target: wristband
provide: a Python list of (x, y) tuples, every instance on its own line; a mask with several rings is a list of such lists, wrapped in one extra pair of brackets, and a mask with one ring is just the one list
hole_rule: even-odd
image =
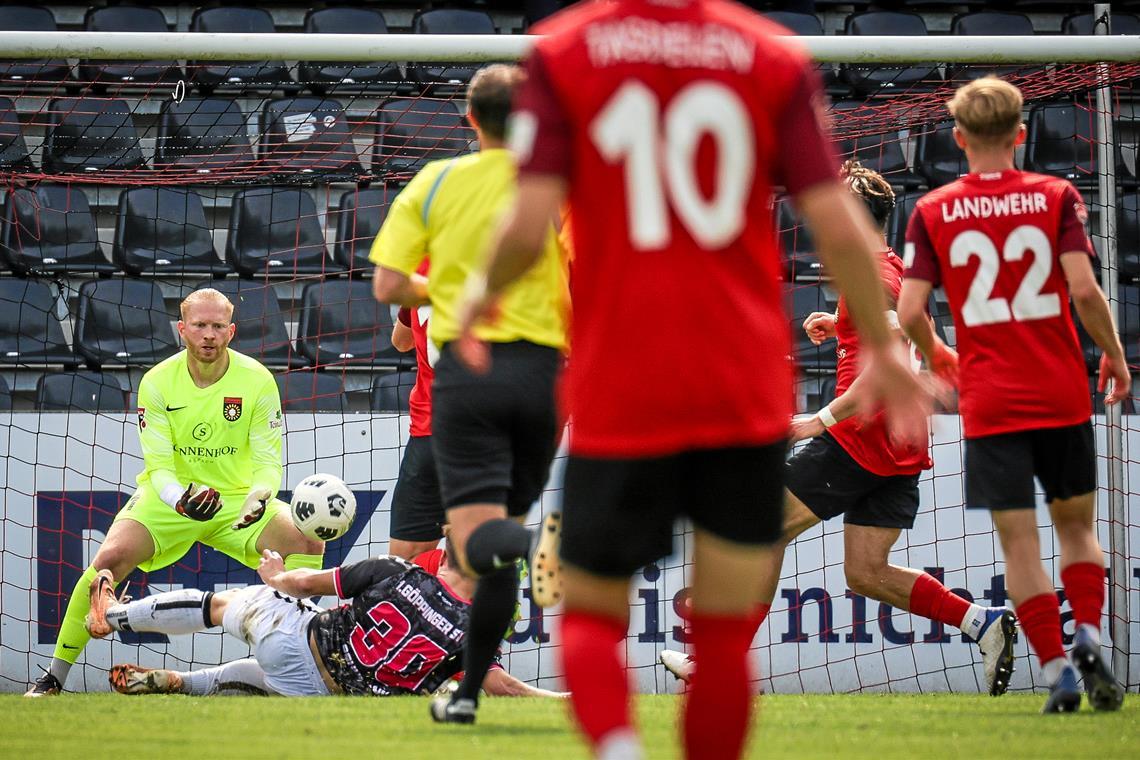
[(828, 429), (838, 423), (832, 412), (829, 405), (820, 409), (817, 414), (825, 429)]
[(183, 493), (185, 488), (177, 483), (173, 483), (165, 486), (160, 494), (160, 499), (171, 507), (175, 508)]

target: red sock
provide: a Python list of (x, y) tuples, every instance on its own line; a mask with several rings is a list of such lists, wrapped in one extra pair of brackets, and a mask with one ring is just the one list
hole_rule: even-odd
[(1058, 657), (1064, 657), (1061, 632), (1059, 602), (1056, 593), (1050, 592), (1035, 596), (1016, 606), (1016, 612), (1019, 622), (1039, 660), (1042, 665)]
[(950, 626), (959, 627), (970, 607), (970, 603), (952, 592), (936, 579), (927, 573), (922, 573), (916, 580), (912, 588), (909, 601), (909, 612)]
[(629, 704), (629, 681), (618, 655), (618, 647), (627, 632), (627, 625), (622, 621), (607, 616), (579, 611), (566, 611), (562, 619), (563, 662), (566, 684), (571, 694), (570, 699), (577, 722), (594, 746), (611, 731), (631, 727)]
[(1105, 597), (1105, 569), (1101, 564), (1085, 562), (1072, 564), (1062, 569), (1060, 575), (1064, 589), (1072, 610), (1074, 620), (1078, 624), (1087, 624), (1099, 629)]
[(687, 759), (708, 758), (718, 760), (732, 760), (741, 756), (751, 719), (752, 705), (748, 651), (757, 627), (756, 614), (736, 617), (707, 615), (694, 613), (692, 617), (692, 635), (693, 653), (698, 664), (686, 698), (684, 717), (684, 741)]

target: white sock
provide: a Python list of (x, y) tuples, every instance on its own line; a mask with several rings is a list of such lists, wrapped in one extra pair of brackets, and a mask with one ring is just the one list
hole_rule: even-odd
[(970, 604), (969, 608), (959, 625), (960, 631), (975, 641), (979, 639), (982, 627), (985, 622), (987, 608), (981, 606), (977, 604)]
[(1099, 647), (1101, 643), (1100, 636), (1100, 631), (1099, 627), (1087, 623), (1078, 625), (1078, 630), (1083, 631), (1089, 640)]
[(619, 729), (610, 732), (601, 739), (595, 748), (595, 757), (599, 760), (641, 760), (644, 755), (636, 732), (631, 729)]
[(209, 625), (205, 618), (212, 593), (194, 589), (182, 589), (153, 595), (127, 604), (114, 605), (106, 612), (106, 620), (113, 629), (119, 631), (150, 632), (169, 634), (184, 634), (205, 630)]
[(253, 657), (222, 664), (216, 667), (178, 673), (183, 678), (184, 692), (191, 695), (202, 696), (212, 695), (221, 691), (240, 691), (251, 694), (261, 694), (272, 693), (266, 684), (264, 671)]
[(70, 670), (73, 664), (59, 658), (53, 657), (52, 661), (49, 667), (49, 673), (55, 677), (61, 685), (65, 684)]
[(1054, 658), (1041, 666), (1042, 673), (1046, 683), (1051, 686), (1057, 682), (1065, 668), (1070, 665), (1067, 657), (1062, 656)]

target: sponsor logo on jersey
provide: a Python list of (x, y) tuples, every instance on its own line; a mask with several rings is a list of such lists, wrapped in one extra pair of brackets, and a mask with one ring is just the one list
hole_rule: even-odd
[(283, 427), (283, 416), (281, 410), (278, 410), (273, 418), (269, 420), (268, 424), (270, 429), (275, 429)]
[(223, 404), (223, 415), (226, 420), (230, 422), (235, 422), (241, 417), (242, 411), (242, 397), (224, 397)]
[(214, 459), (221, 456), (227, 456), (237, 454), (237, 447), (233, 446), (207, 447), (209, 446), (175, 446), (175, 451), (181, 456), (195, 460), (206, 459)]
[(146, 409), (142, 407), (137, 408), (138, 422), (138, 426), (140, 430), (144, 430), (146, 427), (146, 423), (145, 419)]
[(212, 426), (207, 422), (199, 422), (194, 428), (192, 432), (193, 438), (198, 441), (206, 441), (212, 434)]

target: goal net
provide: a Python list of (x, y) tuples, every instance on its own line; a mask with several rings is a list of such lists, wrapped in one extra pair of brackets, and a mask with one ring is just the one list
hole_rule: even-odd
[[(197, 287), (218, 287), (236, 303), (237, 349), (259, 358), (277, 374), (286, 408), (285, 487), (316, 471), (340, 474), (357, 493), (358, 518), (349, 536), (327, 546), (326, 566), (387, 551), (391, 494), (407, 434), (406, 401), (415, 361), (390, 347), (392, 312), (371, 300), (368, 249), (396, 192), (428, 161), (460, 155), (478, 147), (464, 117), (463, 89), (478, 61), (512, 56), (464, 50), (436, 61), (321, 63), (195, 60), (192, 51), (163, 60), (108, 60), (12, 59), (0, 65), (0, 176), (4, 198), (0, 237), (0, 405), (3, 498), (0, 515), (0, 691), (19, 691), (48, 664), (69, 594), (129, 495), (142, 464), (135, 430), (138, 381), (148, 366), (178, 350), (172, 326), (178, 302)], [(808, 531), (789, 547), (775, 604), (753, 647), (766, 691), (979, 691), (980, 665), (975, 648), (958, 633), (850, 592), (844, 576), (841, 520)], [(1131, 362), (1140, 370), (1140, 242), (1136, 109), (1140, 64), (1049, 62), (999, 67), (1026, 95), (1028, 141), (1017, 157), (1024, 168), (1068, 177), (1082, 190)], [(897, 63), (822, 63), (838, 150), (887, 176), (899, 199), (887, 238), (899, 250), (907, 216), (920, 194), (966, 172), (949, 130), (944, 104), (956, 86), (993, 65)], [(934, 419), (934, 469), (921, 477), (922, 507), (914, 530), (902, 534), (890, 561), (927, 571), (970, 600), (1005, 605), (1004, 564), (987, 515), (963, 510), (961, 425), (952, 405)], [(1113, 570), (1104, 637), (1116, 645), (1118, 677), (1140, 682), (1136, 601), (1126, 595), (1140, 576), (1140, 422), (1130, 401), (1122, 418), (1107, 418), (1097, 394), (1098, 528)], [(636, 574), (626, 656), (640, 690), (666, 693), (678, 687), (656, 661), (662, 648), (684, 649), (688, 639), (682, 616), (691, 534), (678, 526), (675, 555)], [(774, 210), (787, 256), (786, 291), (799, 375), (796, 398), (801, 411), (813, 411), (834, 396), (835, 343), (811, 346), (799, 327), (808, 312), (834, 310), (836, 301), (790, 202), (779, 197)], [(130, 634), (89, 644), (67, 683), (69, 690), (105, 690), (107, 668), (116, 661), (184, 669), (249, 655), (247, 648), (212, 631), (185, 638)], [(557, 684), (557, 611), (537, 611), (524, 581), (519, 619), (502, 660), (515, 675), (546, 687)], [(216, 590), (257, 581), (251, 569), (199, 545), (172, 567), (129, 578), (134, 597), (182, 586)], [(1012, 689), (1032, 689), (1036, 677), (1022, 636)], [(561, 457), (531, 522), (560, 503)], [(955, 337), (944, 299), (936, 294), (931, 307), (940, 332), (953, 346)], [(1043, 531), (1043, 557), (1056, 578), (1058, 551), (1050, 531)], [(1099, 149), (1097, 121), (1113, 126), (1107, 167)], [(1095, 393), (1096, 351), (1084, 334), (1091, 395)], [(673, 362), (701, 360), (680, 346)]]

